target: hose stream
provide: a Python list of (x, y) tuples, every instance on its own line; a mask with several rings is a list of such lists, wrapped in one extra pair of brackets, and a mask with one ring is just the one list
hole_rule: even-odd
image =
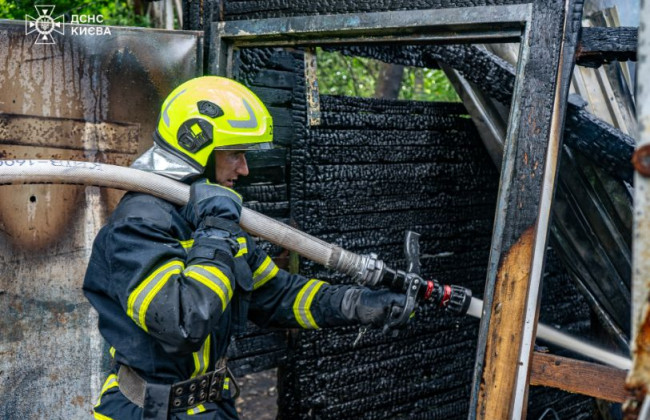
[[(156, 174), (114, 165), (90, 162), (52, 160), (0, 160), (0, 185), (43, 184), (59, 184), (92, 185), (150, 194), (179, 205), (185, 204), (189, 199), (189, 186)], [(241, 227), (252, 235), (260, 237), (284, 248), (296, 252), (302, 256), (326, 267), (351, 276), (358, 274), (362, 269), (362, 256), (328, 243), (276, 220), (247, 208), (243, 208), (240, 220)], [(540, 323), (537, 330), (539, 338), (615, 367), (628, 370), (632, 367), (630, 359), (616, 355), (581, 341)], [(482, 301), (472, 297), (472, 302), (468, 311), (469, 315), (480, 318), (482, 310)]]

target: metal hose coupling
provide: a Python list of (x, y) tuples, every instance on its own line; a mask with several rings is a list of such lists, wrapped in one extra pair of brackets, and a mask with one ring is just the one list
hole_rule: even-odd
[(386, 266), (382, 260), (378, 259), (378, 255), (374, 253), (366, 254), (359, 255), (359, 259), (355, 268), (355, 273), (353, 274), (353, 278), (359, 285), (370, 287), (377, 287), (384, 276), (385, 268)]

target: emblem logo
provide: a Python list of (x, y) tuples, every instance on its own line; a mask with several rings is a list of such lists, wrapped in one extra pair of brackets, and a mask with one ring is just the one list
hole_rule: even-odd
[(34, 5), (35, 8), (38, 14), (37, 18), (27, 15), (25, 17), (25, 26), (26, 34), (28, 35), (34, 32), (39, 33), (34, 44), (55, 44), (55, 40), (51, 33), (56, 32), (62, 35), (64, 34), (64, 16), (62, 15), (55, 18), (52, 17), (55, 6), (51, 5)]

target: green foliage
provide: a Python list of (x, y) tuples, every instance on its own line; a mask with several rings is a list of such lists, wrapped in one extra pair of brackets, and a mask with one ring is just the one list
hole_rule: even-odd
[(418, 68), (410, 67), (405, 69), (405, 71), (399, 96), (399, 99), (423, 101), (457, 102), (461, 101), (455, 90), (443, 71), (439, 69)]
[[(381, 62), (377, 60), (359, 57), (351, 57), (335, 52), (329, 52), (317, 49), (317, 74), (320, 92), (324, 94), (349, 96), (374, 97), (377, 78), (381, 68)], [(405, 67), (401, 89), (399, 93), (399, 99), (425, 101), (459, 102), (460, 99), (442, 70), (410, 67)]]
[(151, 27), (151, 25), (148, 17), (137, 14), (134, 9), (134, 4), (132, 0), (123, 1), (111, 0), (99, 0), (82, 2), (71, 0), (0, 0), (0, 18), (21, 20), (25, 20), (25, 15), (36, 17), (39, 15), (34, 7), (36, 5), (55, 5), (53, 16), (65, 15), (65, 22), (70, 23), (72, 15), (102, 15), (104, 19), (102, 25)]
[(324, 94), (349, 96), (374, 97), (376, 79), (379, 72), (379, 61), (356, 57), (345, 56), (337, 52), (329, 52), (317, 49), (317, 75), (319, 84), (320, 92)]

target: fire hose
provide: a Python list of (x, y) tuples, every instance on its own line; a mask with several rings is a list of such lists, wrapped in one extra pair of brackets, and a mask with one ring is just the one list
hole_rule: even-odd
[[(440, 284), (434, 280), (423, 280), (418, 273), (419, 269), (413, 269), (416, 262), (412, 261), (408, 271), (396, 270), (389, 267), (374, 254), (360, 255), (328, 243), (269, 217), (244, 207), (241, 212), (240, 225), (247, 232), (294, 252), (326, 267), (348, 275), (360, 284), (369, 287), (387, 287), (407, 294), (406, 307), (392, 313), (386, 325), (391, 328), (405, 324), (418, 302), (430, 302), (453, 313), (481, 318), (483, 309), (483, 301), (473, 297), (470, 290), (460, 286)], [(189, 185), (152, 173), (108, 164), (75, 161), (14, 159), (10, 160), (0, 160), (0, 185), (41, 184), (60, 184), (91, 185), (150, 194), (179, 205), (185, 204), (189, 199)], [(620, 369), (629, 370), (631, 366), (631, 359), (603, 350), (539, 322), (537, 329), (537, 337), (549, 343), (554, 344)]]

